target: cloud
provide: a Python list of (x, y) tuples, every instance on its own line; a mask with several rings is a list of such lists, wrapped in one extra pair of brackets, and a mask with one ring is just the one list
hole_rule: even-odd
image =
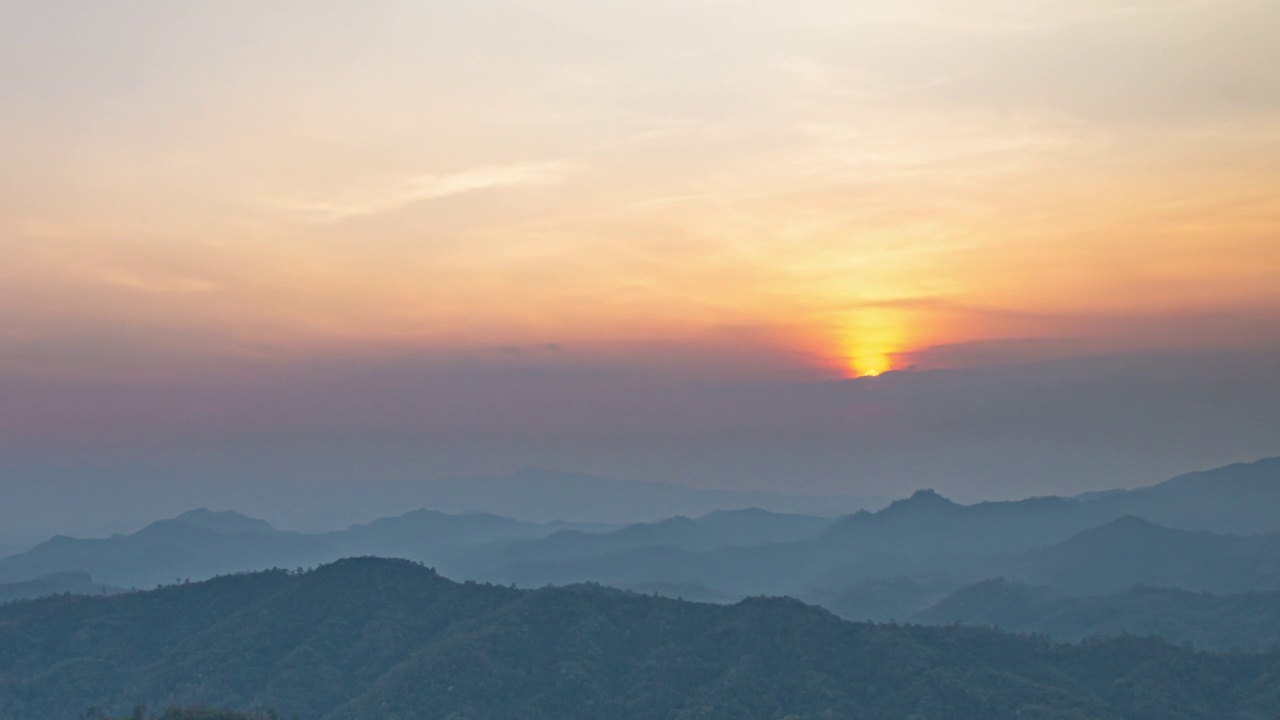
[(571, 170), (570, 164), (563, 162), (543, 162), (479, 167), (452, 174), (423, 174), (381, 179), (344, 193), (323, 200), (309, 201), (284, 200), (274, 203), (289, 210), (299, 212), (309, 220), (319, 222), (333, 222), (356, 217), (376, 215), (394, 211), (421, 202), (444, 198), (477, 191), (504, 188), (553, 186), (563, 183)]
[(102, 283), (110, 286), (144, 293), (162, 295), (202, 293), (212, 292), (218, 288), (217, 284), (203, 279), (192, 277), (146, 277), (130, 272), (115, 270), (105, 270), (98, 275)]

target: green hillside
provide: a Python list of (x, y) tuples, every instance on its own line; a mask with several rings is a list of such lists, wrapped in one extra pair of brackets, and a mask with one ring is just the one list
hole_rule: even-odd
[(730, 606), (689, 603), (589, 586), (524, 590), (446, 580), (427, 568), (404, 561), (353, 558), (306, 573), (265, 572), (112, 597), (58, 597), (0, 607), (0, 719), (45, 720), (81, 717), (90, 706), (124, 716), (137, 704), (207, 706), (244, 710), (271, 707), (303, 719), (625, 719), (864, 718), (882, 720), (1026, 718), (1094, 720), (1152, 718), (1272, 720), (1280, 701), (1280, 655), (1203, 655), (1152, 640), (1128, 639), (1070, 647), (981, 629), (854, 624), (793, 600), (754, 598)]

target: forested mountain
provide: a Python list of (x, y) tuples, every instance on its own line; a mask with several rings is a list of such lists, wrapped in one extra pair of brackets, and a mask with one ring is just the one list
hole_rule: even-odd
[(76, 571), (68, 571), (51, 574), (23, 582), (0, 584), (0, 603), (10, 602), (16, 600), (49, 596), (66, 593), (77, 594), (98, 594), (119, 592), (119, 589), (96, 584), (88, 573)]
[[(1011, 558), (997, 557), (964, 561), (956, 557), (952, 571), (947, 573), (945, 556), (913, 576), (907, 572), (923, 564), (904, 555), (897, 556), (898, 575), (893, 563), (885, 563), (880, 576), (867, 577), (866, 565), (846, 564), (845, 572), (857, 581), (845, 587), (811, 592), (804, 597), (852, 620), (882, 620), (918, 617), (934, 622), (942, 616), (918, 615), (957, 590), (960, 596), (984, 587), (991, 592), (997, 587), (978, 582), (966, 589), (971, 582), (1000, 577), (1046, 588), (1045, 592), (1079, 596), (1106, 595), (1141, 586), (1218, 593), (1280, 591), (1280, 535), (1238, 536), (1165, 528), (1132, 516), (1081, 532), (1060, 543), (1031, 550)], [(998, 613), (975, 616), (974, 622), (1018, 629), (1034, 629), (1017, 621), (1006, 625)], [(1280, 622), (1280, 603), (1271, 608), (1261, 604), (1256, 607)], [(1142, 606), (1156, 612), (1157, 608), (1150, 604)]]
[(74, 571), (88, 572), (97, 582), (126, 587), (150, 587), (188, 578), (203, 579), (217, 574), (264, 568), (312, 566), (339, 556), (336, 548), (317, 537), (288, 532), (240, 531), (251, 519), (222, 517), (222, 529), (212, 529), (209, 523), (177, 519), (158, 521), (130, 535), (118, 535), (105, 539), (77, 539), (59, 536), (38, 545), (27, 552), (0, 560), (0, 582), (21, 582), (57, 572)]
[(615, 529), (559, 523), (536, 524), (488, 514), (452, 515), (423, 509), (339, 531), (309, 535), (277, 531), (265, 522), (230, 513), (195, 511), (152, 525), (135, 534), (99, 540), (56, 538), (20, 555), (0, 560), (0, 582), (21, 582), (58, 572), (89, 572), (96, 582), (125, 587), (148, 587), (182, 578), (202, 579), (220, 573), (282, 567), (307, 567), (349, 556), (378, 555), (423, 561), (454, 577), (525, 586), (592, 582), (672, 596), (725, 602), (756, 594), (785, 594), (825, 605), (848, 619), (907, 619), (970, 583), (999, 576), (1075, 594), (1110, 594), (1138, 584), (1227, 593), (1280, 589), (1280, 535), (1234, 536), (1162, 526), (1120, 511), (1147, 508), (1151, 515), (1202, 525), (1229, 526), (1236, 517), (1242, 527), (1265, 528), (1277, 505), (1262, 507), (1280, 485), (1280, 461), (1270, 460), (1181, 477), (1144, 490), (961, 505), (930, 491), (920, 491), (877, 512), (862, 512), (839, 519), (748, 510), (718, 511), (694, 518), (679, 517)]
[(840, 617), (854, 621), (895, 622), (909, 619), (967, 586), (966, 576), (941, 575), (891, 576), (864, 580), (850, 586), (809, 593), (804, 599), (829, 609)]
[(1028, 552), (1009, 566), (1009, 576), (1030, 583), (1044, 585), (1061, 592), (1081, 595), (1110, 593), (1137, 585), (1181, 588), (1194, 591), (1229, 593), (1255, 591), (1280, 590), (1280, 534), (1256, 536), (1236, 536), (1165, 528), (1136, 517), (1125, 517), (1103, 526), (1085, 531), (1060, 544)]
[(1280, 457), (1181, 476), (1140, 490), (1090, 494), (1079, 498), (1050, 497), (960, 505), (925, 489), (878, 512), (861, 512), (841, 520), (828, 533), (831, 539), (841, 538), (862, 547), (903, 554), (947, 552), (956, 555), (1010, 555), (1058, 543), (1082, 531), (1131, 515), (1170, 528), (1232, 534), (1259, 534), (1280, 531), (1280, 463)]
[(1218, 595), (1165, 588), (1138, 587), (1106, 596), (1080, 597), (1059, 595), (1046, 588), (1015, 583), (999, 578), (967, 586), (911, 619), (916, 622), (941, 625), (953, 623), (998, 627), (1013, 631), (1043, 634), (1059, 641), (1077, 641), (1091, 637), (1129, 635), (1155, 635), (1174, 643), (1191, 642), (1195, 647), (1212, 650), (1266, 650), (1280, 646), (1280, 592)]
[[(512, 546), (496, 559), (506, 561), (479, 575), (484, 579), (532, 586), (590, 581), (614, 584), (672, 582), (701, 584), (730, 596), (777, 593), (815, 597), (833, 594), (869, 580), (942, 573), (967, 578), (980, 578), (1019, 552), (1065, 539), (1092, 524), (1088, 512), (1077, 502), (1059, 498), (962, 506), (925, 490), (875, 513), (859, 513), (824, 526), (810, 522), (801, 533), (756, 536), (777, 541), (754, 545), (743, 542), (711, 546), (686, 540), (696, 523), (681, 520), (638, 528), (634, 527), (597, 537), (556, 537)], [(950, 589), (966, 583), (960, 579)]]
[(100, 539), (54, 538), (20, 554), (0, 559), (0, 582), (20, 582), (59, 572), (89, 573), (95, 580), (126, 587), (149, 587), (182, 579), (205, 579), (219, 574), (275, 568), (309, 567), (348, 556), (375, 555), (434, 561), (447, 557), (446, 549), (505, 540), (541, 537), (566, 527), (563, 523), (540, 525), (484, 514), (456, 515), (420, 510), (335, 532), (314, 534), (279, 531), (266, 522), (231, 512), (214, 512), (202, 509), (153, 523), (133, 534)]
[(517, 544), (505, 549), (501, 557), (506, 562), (534, 559), (540, 561), (557, 561), (645, 547), (667, 546), (692, 551), (704, 551), (733, 546), (755, 546), (773, 543), (801, 541), (817, 537), (833, 525), (835, 519), (813, 516), (773, 513), (756, 508), (732, 511), (718, 510), (697, 518), (680, 516), (654, 523), (633, 524), (611, 532), (593, 533), (570, 530), (562, 531), (538, 540)]
[(1280, 456), (1249, 463), (1239, 463), (1207, 471), (1186, 474), (1150, 487), (1108, 494), (1091, 502), (1105, 507), (1111, 516), (1134, 515), (1163, 526), (1191, 530), (1205, 530), (1229, 534), (1260, 534), (1280, 532), (1280, 469)]
[(301, 574), (271, 571), (106, 598), (60, 597), (0, 607), (0, 720), (71, 720), (93, 705), (120, 716), (140, 702), (156, 707), (205, 704), (245, 710), (261, 705), (309, 720), (424, 718), (641, 719), (839, 718), (949, 720), (1004, 718), (1272, 720), (1280, 703), (1280, 654), (1219, 656), (1199, 654), (1152, 640), (1127, 639), (1070, 646), (980, 629), (853, 624), (795, 600), (752, 598), (733, 605), (693, 604), (590, 586), (527, 590), (449, 581), (408, 561), (353, 558)]
[(543, 537), (557, 530), (559, 524), (535, 524), (484, 513), (454, 515), (423, 509), (393, 517), (380, 519), (344, 530), (316, 535), (346, 555), (374, 555), (429, 560), (432, 550), (488, 543), (501, 540), (511, 540)]
[(907, 499), (898, 501), (876, 513), (859, 513), (843, 519), (828, 532), (827, 542), (855, 545), (868, 551), (908, 554), (926, 553), (931, 554), (976, 555), (1014, 554), (1031, 548), (1055, 543), (1096, 524), (1105, 516), (1105, 511), (1092, 504), (1056, 497), (959, 505), (930, 490), (920, 490)]
[[(425, 561), (465, 578), (500, 577), (508, 582), (515, 574), (501, 569), (527, 558), (536, 564), (562, 558), (594, 558), (615, 550), (637, 549), (642, 553), (662, 552), (679, 547), (693, 551), (817, 536), (834, 521), (828, 518), (781, 514), (752, 509), (736, 511), (717, 511), (696, 519), (680, 517), (658, 523), (638, 524), (615, 530), (564, 523), (535, 524), (487, 514), (450, 515), (424, 509), (335, 532), (311, 534), (278, 531), (263, 521), (230, 512), (191, 511), (173, 519), (156, 522), (131, 535), (99, 539), (54, 538), (24, 553), (0, 560), (0, 581), (20, 582), (57, 572), (86, 572), (115, 586), (148, 587), (188, 578), (205, 579), (216, 574), (283, 567), (307, 567), (349, 556), (372, 555)], [(653, 587), (669, 585), (676, 580), (661, 571), (654, 576), (628, 571), (618, 578), (620, 586)], [(591, 574), (584, 577), (570, 573), (554, 582), (572, 582), (601, 579)], [(533, 572), (534, 585), (549, 582), (542, 572)], [(712, 590), (697, 595), (711, 598)]]
[(233, 535), (243, 533), (269, 533), (276, 530), (270, 523), (263, 520), (249, 517), (233, 511), (214, 511), (204, 508), (200, 508), (180, 514), (173, 520), (203, 528), (222, 535)]
[[(1093, 572), (1095, 558), (1115, 566), (1107, 587), (1116, 590), (1143, 581), (1163, 585), (1179, 585), (1178, 575), (1146, 569), (1147, 575), (1125, 573), (1124, 555), (1111, 552), (1106, 543), (1121, 541), (1119, 537), (1091, 545), (1085, 533), (1147, 508), (1153, 517), (1187, 519), (1194, 524), (1231, 527), (1237, 518), (1241, 527), (1280, 527), (1280, 502), (1256, 507), (1280, 489), (1280, 461), (1268, 460), (1175, 479), (1142, 491), (1109, 493), (1078, 499), (1054, 497), (960, 505), (926, 489), (877, 512), (863, 512), (841, 519), (816, 536), (755, 546), (700, 549), (691, 543), (666, 542), (656, 533), (644, 543), (619, 542), (608, 536), (588, 538), (568, 551), (547, 540), (515, 546), (502, 557), (509, 562), (481, 574), (486, 579), (532, 585), (593, 580), (615, 584), (672, 582), (699, 583), (723, 594), (787, 593), (846, 607), (858, 617), (905, 617), (967, 583), (1001, 574), (1037, 581), (1052, 571), (1066, 584), (1072, 571), (1084, 578)], [(1204, 576), (1193, 588), (1224, 591), (1271, 587), (1266, 563), (1231, 565), (1234, 579), (1226, 579), (1227, 569), (1212, 569), (1235, 554), (1229, 547), (1250, 545), (1208, 534), (1188, 538), (1185, 548), (1167, 547), (1164, 565), (1179, 557), (1190, 565), (1181, 572), (1187, 578), (1203, 569)], [(1137, 537), (1128, 553), (1160, 553), (1162, 545)], [(1101, 533), (1123, 532), (1123, 522)], [(1039, 562), (1060, 569), (1036, 568)], [(905, 600), (894, 609), (893, 597)], [(1086, 580), (1077, 584), (1085, 592)]]

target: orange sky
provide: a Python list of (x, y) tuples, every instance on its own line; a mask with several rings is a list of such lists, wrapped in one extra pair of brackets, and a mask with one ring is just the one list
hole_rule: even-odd
[(1276, 341), (1280, 294), (1280, 52), (1268, 29), (1280, 26), (1274, 1), (1054, 2), (986, 0), (964, 6), (935, 1), (742, 5), (724, 1), (593, 3), (577, 0), (531, 6), (514, 2), (450, 8), (421, 3), (141, 3), (110, 9), (54, 1), (1, 11), (0, 214), (0, 362), (8, 371), (116, 372), (224, 358), (305, 358), (329, 353), (539, 347), (550, 344), (607, 359), (648, 347), (719, 346), (781, 355), (801, 370), (858, 376), (904, 366), (1004, 361), (997, 351), (972, 358), (929, 348), (1031, 338), (1055, 341), (1036, 352), (1065, 353)]

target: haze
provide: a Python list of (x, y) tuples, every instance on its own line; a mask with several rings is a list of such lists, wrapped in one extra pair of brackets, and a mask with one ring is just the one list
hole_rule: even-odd
[(135, 520), (243, 495), (245, 488), (314, 482), (366, 483), (541, 467), (720, 488), (891, 498), (928, 486), (962, 497), (1015, 497), (1151, 484), (1183, 471), (1276, 454), (1280, 423), (1280, 74), (1280, 5), (1266, 0), (1103, 2), (772, 2), (586, 3), (13, 2), (0, 9), (0, 466), (0, 521), (25, 533), (59, 528), (109, 495), (126, 499)]

